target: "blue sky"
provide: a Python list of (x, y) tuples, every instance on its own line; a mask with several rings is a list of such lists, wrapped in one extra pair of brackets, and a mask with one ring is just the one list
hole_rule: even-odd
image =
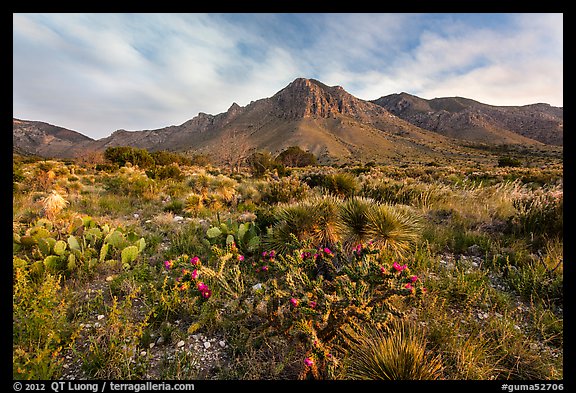
[(13, 114), (15, 118), (43, 121), (75, 130), (96, 139), (105, 137), (118, 129), (137, 130), (152, 129), (181, 124), (202, 112), (216, 114), (226, 111), (234, 101), (243, 107), (254, 100), (271, 96), (298, 77), (315, 78), (328, 85), (339, 85), (358, 98), (369, 100), (393, 93), (405, 92), (425, 98), (460, 96), (495, 105), (522, 105), (540, 102), (563, 107), (563, 14), (497, 14), (483, 13), (435, 14), (363, 13), (233, 14), (68, 14), (40, 14), (14, 13), (13, 18)]

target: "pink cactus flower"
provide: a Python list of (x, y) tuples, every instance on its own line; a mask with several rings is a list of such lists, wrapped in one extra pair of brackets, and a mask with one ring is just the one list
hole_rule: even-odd
[(291, 297), (290, 302), (294, 307), (297, 307), (299, 302), (298, 303), (298, 299), (294, 298), (292, 298)]
[(198, 265), (200, 263), (200, 259), (196, 256), (192, 258), (191, 257), (190, 263), (193, 265)]
[(412, 283), (416, 282), (418, 280), (418, 276), (414, 275), (415, 276), (411, 276), (410, 279)]
[(403, 287), (411, 291), (412, 293), (413, 288), (411, 284), (409, 283), (408, 283)]
[(310, 300), (309, 305), (311, 308), (315, 308), (317, 304), (315, 301), (311, 301)]
[(263, 271), (268, 271), (268, 266), (266, 265), (264, 266), (262, 266), (261, 269)]
[(323, 249), (324, 253), (331, 255), (332, 255), (332, 251), (328, 248), (325, 248)]
[(194, 269), (192, 273), (191, 274), (191, 278), (195, 280), (198, 278), (199, 274), (197, 270), (198, 269)]
[(311, 367), (314, 363), (312, 359), (308, 357), (304, 359), (304, 362), (306, 366)]
[(406, 263), (405, 265), (400, 265), (396, 262), (393, 263), (393, 268), (398, 271), (402, 271), (407, 268), (407, 267)]
[(208, 286), (203, 282), (199, 282), (197, 285), (197, 289), (201, 292), (206, 291), (204, 290), (208, 290)]
[(166, 260), (164, 263), (165, 268), (169, 270), (170, 269), (173, 267), (173, 261), (171, 260)]
[(206, 288), (205, 290), (201, 291), (201, 293), (202, 297), (206, 299), (210, 298), (210, 297), (212, 293), (212, 291), (211, 290)]
[(238, 255), (238, 257), (237, 257), (239, 261), (244, 261), (244, 259), (245, 259), (243, 255)]

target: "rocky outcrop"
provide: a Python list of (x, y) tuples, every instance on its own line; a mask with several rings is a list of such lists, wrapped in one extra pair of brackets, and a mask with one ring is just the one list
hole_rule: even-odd
[(427, 100), (405, 93), (399, 93), (382, 97), (372, 102), (381, 106), (397, 116), (419, 127), (452, 137), (467, 140), (493, 143), (532, 144), (536, 141), (545, 144), (563, 146), (563, 108), (555, 107), (543, 103), (521, 106), (494, 106), (485, 104), (469, 99), (458, 97), (446, 97)]

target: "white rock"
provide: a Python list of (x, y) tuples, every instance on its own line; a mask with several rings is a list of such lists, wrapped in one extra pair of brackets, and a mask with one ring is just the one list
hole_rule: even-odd
[(179, 222), (184, 220), (184, 217), (180, 216), (174, 216), (173, 221), (175, 222)]
[(155, 343), (150, 343), (149, 346), (150, 350), (151, 349), (155, 346)]
[(135, 213), (134, 212), (133, 216), (136, 220), (137, 219), (139, 218), (139, 214)]
[(220, 347), (224, 348), (226, 345), (225, 341), (221, 340), (219, 342)]
[(100, 320), (104, 319), (106, 317), (103, 315), (98, 315), (97, 319)]
[(185, 344), (186, 343), (182, 340), (178, 342), (177, 345), (178, 348), (183, 347)]
[(140, 356), (146, 356), (147, 354), (147, 352), (146, 351), (142, 351), (140, 354)]
[(95, 322), (94, 325), (95, 328), (98, 328), (102, 325), (98, 322)]
[(163, 344), (165, 341), (163, 337), (161, 336), (160, 336), (157, 341), (156, 344), (159, 345)]
[(210, 342), (206, 341), (205, 343), (204, 341), (204, 345), (203, 343), (205, 349), (211, 348), (209, 347), (211, 346)]
[(255, 284), (253, 287), (252, 285), (252, 290), (254, 290), (254, 291), (262, 289), (262, 284), (260, 283)]

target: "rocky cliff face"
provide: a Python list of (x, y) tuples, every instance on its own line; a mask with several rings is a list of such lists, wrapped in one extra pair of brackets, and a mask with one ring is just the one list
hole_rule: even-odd
[(402, 93), (382, 97), (372, 102), (381, 106), (397, 116), (419, 127), (456, 138), (482, 142), (532, 144), (536, 141), (545, 144), (562, 146), (563, 142), (563, 108), (553, 107), (547, 104), (537, 104), (522, 106), (492, 106), (468, 99), (459, 97), (447, 97), (428, 100)]
[(41, 156), (63, 158), (72, 156), (75, 149), (82, 146), (88, 145), (95, 140), (78, 132), (49, 124), (44, 122), (13, 119), (13, 146), (19, 151), (25, 154), (29, 154)]

